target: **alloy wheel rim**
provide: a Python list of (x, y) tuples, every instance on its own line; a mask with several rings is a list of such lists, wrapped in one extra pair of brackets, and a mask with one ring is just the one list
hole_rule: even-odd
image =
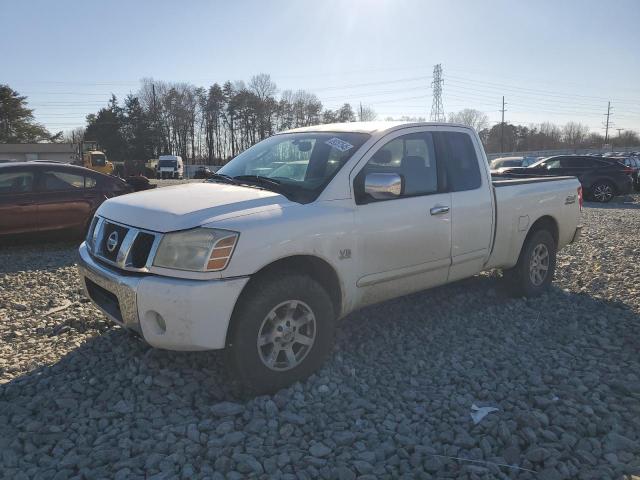
[(287, 300), (274, 307), (265, 317), (258, 332), (257, 345), (259, 356), (263, 364), (272, 371), (284, 371), (292, 369), (301, 364), (311, 350), (315, 342), (317, 331), (316, 318), (310, 307), (304, 302), (297, 300)]
[(612, 190), (610, 186), (605, 184), (606, 185), (597, 185), (594, 192), (594, 196), (601, 201), (605, 201), (611, 199), (613, 195), (613, 194)]
[(549, 262), (550, 258), (548, 249), (545, 244), (539, 244), (533, 249), (530, 261), (530, 266), (529, 273), (531, 282), (537, 287), (543, 284), (547, 276), (549, 268)]

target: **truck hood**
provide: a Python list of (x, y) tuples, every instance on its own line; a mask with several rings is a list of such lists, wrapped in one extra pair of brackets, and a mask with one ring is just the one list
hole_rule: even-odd
[(284, 208), (293, 205), (286, 197), (274, 192), (248, 187), (216, 183), (192, 183), (143, 191), (113, 198), (106, 201), (98, 209), (97, 214), (111, 220), (128, 225), (159, 232), (165, 232), (193, 228), (208, 223), (244, 215), (248, 215), (272, 209)]

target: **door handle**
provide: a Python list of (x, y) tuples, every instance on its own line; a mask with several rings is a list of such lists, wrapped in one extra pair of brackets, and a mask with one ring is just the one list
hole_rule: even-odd
[(450, 208), (449, 206), (435, 206), (430, 209), (430, 213), (432, 216), (435, 215), (441, 215), (449, 212)]

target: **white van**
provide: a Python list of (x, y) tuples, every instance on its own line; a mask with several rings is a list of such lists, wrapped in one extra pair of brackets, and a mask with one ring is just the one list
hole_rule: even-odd
[(156, 169), (156, 176), (158, 179), (163, 178), (169, 178), (182, 179), (184, 174), (184, 164), (182, 159), (180, 156), (170, 155), (160, 155)]

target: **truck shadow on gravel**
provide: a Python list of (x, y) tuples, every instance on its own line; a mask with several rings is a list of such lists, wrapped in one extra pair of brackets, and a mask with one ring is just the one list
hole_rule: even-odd
[[(164, 472), (180, 475), (188, 464), (197, 478), (214, 468), (250, 473), (263, 471), (300, 474), (304, 469), (342, 466), (356, 473), (412, 472), (423, 471), (438, 477), (476, 478), (617, 478), (640, 469), (640, 362), (637, 347), (640, 341), (640, 318), (624, 304), (608, 302), (554, 288), (539, 299), (512, 299), (503, 294), (496, 277), (483, 275), (447, 286), (397, 299), (352, 314), (340, 324), (334, 353), (323, 368), (307, 380), (271, 396), (247, 397), (225, 368), (221, 352), (180, 353), (155, 350), (118, 327), (89, 340), (51, 366), (41, 367), (0, 386), (0, 445), (6, 472), (30, 472), (52, 477), (61, 471), (90, 477), (111, 476), (125, 468), (125, 478)], [(470, 417), (472, 404), (499, 408), (475, 426)], [(308, 450), (316, 440), (328, 445), (332, 453), (317, 459)], [(266, 459), (285, 453), (289, 459), (274, 465)], [(243, 452), (258, 458), (259, 467), (238, 454)]]

